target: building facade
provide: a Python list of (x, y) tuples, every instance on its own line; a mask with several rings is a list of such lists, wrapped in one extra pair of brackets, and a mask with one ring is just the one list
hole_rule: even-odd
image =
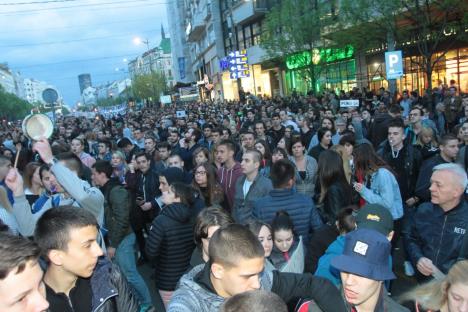
[(57, 104), (61, 105), (63, 101), (58, 89), (46, 82), (34, 79), (35, 78), (26, 78), (23, 80), (25, 96), (25, 100), (32, 104), (38, 104), (47, 105), (42, 96), (43, 90), (50, 88), (56, 90), (59, 95), (57, 102)]
[(91, 75), (87, 73), (83, 73), (85, 74), (80, 74), (78, 77), (80, 92), (81, 95), (85, 89), (92, 86)]

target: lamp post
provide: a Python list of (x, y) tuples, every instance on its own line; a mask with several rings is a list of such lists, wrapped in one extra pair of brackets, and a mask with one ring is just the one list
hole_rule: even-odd
[(139, 37), (135, 37), (133, 40), (134, 44), (139, 45), (143, 43), (146, 45), (147, 50), (146, 52), (148, 53), (150, 70), (151, 84), (152, 89), (153, 93), (154, 102), (156, 102), (157, 97), (156, 92), (154, 81), (155, 76), (154, 74), (153, 63), (151, 54), (150, 50), (149, 41), (148, 39), (143, 39)]

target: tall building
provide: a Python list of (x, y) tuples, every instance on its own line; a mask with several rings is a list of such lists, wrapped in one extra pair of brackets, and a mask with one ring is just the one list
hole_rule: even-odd
[(171, 39), (166, 37), (163, 27), (161, 25), (161, 40), (159, 45), (144, 52), (144, 53), (128, 63), (128, 70), (131, 78), (132, 77), (145, 74), (149, 74), (153, 71), (163, 73), (167, 81), (167, 85), (170, 89), (175, 84), (174, 73), (172, 62), (171, 47)]
[(47, 104), (43, 99), (42, 94), (45, 89), (50, 88), (56, 90), (59, 95), (59, 99), (56, 101), (60, 104), (62, 102), (62, 98), (58, 90), (53, 86), (46, 82), (37, 80), (32, 78), (26, 78), (23, 80), (24, 86), (25, 98), (29, 103), (34, 104), (40, 103), (41, 104)]
[(14, 94), (22, 98), (23, 96), (22, 80), (21, 75), (17, 72), (13, 72), (9, 67), (7, 63), (0, 63), (0, 84), (6, 92)]
[(195, 81), (193, 73), (191, 69), (192, 59), (186, 37), (186, 27), (185, 23), (186, 5), (186, 0), (174, 0), (169, 2), (166, 4), (167, 16), (172, 17), (168, 19), (169, 31), (171, 40), (172, 68), (174, 80), (177, 82), (189, 83)]
[(91, 75), (87, 73), (83, 73), (85, 74), (80, 74), (78, 77), (80, 90), (80, 94), (82, 94), (84, 89), (85, 89), (92, 86)]

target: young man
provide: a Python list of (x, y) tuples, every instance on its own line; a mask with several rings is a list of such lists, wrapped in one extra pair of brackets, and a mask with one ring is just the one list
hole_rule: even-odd
[(112, 153), (110, 152), (111, 148), (111, 145), (109, 141), (105, 139), (103, 139), (98, 141), (98, 154), (96, 155), (96, 159), (99, 160), (111, 161), (112, 157)]
[(244, 226), (237, 224), (232, 224), (221, 228), (214, 233), (210, 240), (209, 247), (209, 260), (206, 264), (197, 266), (181, 278), (178, 289), (174, 293), (168, 308), (168, 312), (188, 312), (196, 311), (213, 312), (218, 311), (226, 299), (238, 294), (251, 290), (262, 289), (275, 293), (286, 303), (301, 297), (314, 299), (323, 310), (337, 312), (346, 311), (338, 290), (327, 281), (308, 274), (281, 273), (277, 271), (270, 271), (264, 270), (264, 250), (257, 237)]
[(466, 171), (457, 164), (448, 163), (435, 166), (431, 179), (431, 202), (424, 203), (419, 206), (409, 223), (409, 229), (403, 233), (406, 251), (417, 271), (416, 277), (422, 281), (427, 279), (431, 276), (437, 276), (439, 270), (446, 274), (457, 259), (468, 257), (461, 252), (468, 227), (468, 204), (464, 198), (468, 181)]
[(253, 220), (252, 214), (253, 202), (257, 199), (268, 195), (273, 188), (272, 185), (271, 180), (259, 174), (261, 155), (257, 150), (251, 149), (247, 149), (242, 156), (241, 166), (243, 175), (236, 182), (234, 200), (234, 204), (232, 212), (235, 221), (240, 224), (246, 224)]
[(309, 237), (314, 230), (318, 230), (322, 225), (321, 219), (312, 201), (311, 197), (305, 195), (297, 192), (295, 188), (295, 167), (293, 163), (286, 159), (282, 159), (273, 164), (270, 172), (270, 176), (272, 183), (274, 189), (270, 191), (267, 196), (257, 199), (253, 204), (252, 214), (254, 218), (269, 224), (273, 221), (277, 211), (284, 210), (288, 212), (295, 226), (295, 229), (298, 235), (302, 236), (305, 244), (309, 242)]
[(125, 137), (118, 141), (117, 147), (123, 151), (126, 156), (126, 162), (129, 163), (131, 162), (135, 154), (136, 155), (139, 151), (139, 149), (137, 145), (133, 144), (131, 140)]
[(230, 140), (222, 140), (218, 145), (216, 149), (216, 158), (218, 162), (222, 164), (222, 167), (218, 169), (217, 175), (218, 181), (222, 186), (227, 199), (228, 207), (231, 211), (234, 204), (234, 198), (236, 181), (242, 174), (242, 169), (239, 163), (235, 161), (234, 157), (235, 153), (235, 143)]
[(50, 304), (50, 312), (97, 311), (119, 311), (126, 312), (139, 310), (138, 305), (127, 283), (116, 266), (104, 257), (99, 258), (104, 254), (97, 242), (98, 232), (98, 226), (93, 216), (85, 210), (67, 206), (62, 206), (48, 210), (39, 220), (35, 231), (34, 238), (49, 263), (43, 279), (46, 286), (47, 299)]
[(405, 130), (405, 134), (409, 143), (414, 145), (417, 141), (418, 136), (422, 128), (423, 127), (430, 128), (434, 131), (434, 135), (438, 135), (438, 131), (436, 126), (434, 122), (430, 119), (423, 119), (424, 113), (422, 109), (418, 107), (415, 107), (410, 110), (409, 116), (409, 120), (410, 124), (408, 126)]
[(268, 132), (267, 134), (273, 139), (273, 143), (275, 147), (276, 146), (280, 139), (284, 136), (285, 130), (285, 128), (281, 123), (280, 115), (278, 113), (274, 113), (272, 116), (272, 127)]
[[(333, 258), (331, 264), (340, 271), (342, 283), (342, 293), (348, 306), (347, 311), (376, 311), (409, 312), (409, 310), (401, 306), (389, 297), (384, 285), (384, 281), (396, 278), (389, 265), (391, 245), (386, 237), (374, 230), (368, 229), (358, 229), (347, 234), (345, 238), (345, 245), (343, 254)], [(310, 311), (316, 311), (314, 308)]]
[(438, 154), (423, 162), (418, 177), (415, 188), (415, 195), (418, 199), (419, 202), (426, 202), (431, 200), (430, 187), (430, 179), (433, 172), (434, 167), (440, 164), (449, 163), (453, 163), (455, 160), (459, 151), (458, 140), (456, 136), (452, 134), (447, 134), (442, 136), (439, 147), (440, 151)]
[(70, 153), (57, 154), (57, 158), (53, 156), (49, 143), (45, 138), (36, 142), (33, 147), (39, 154), (44, 162), (50, 166), (51, 188), (55, 194), (47, 198), (39, 211), (32, 211), (31, 207), (24, 194), (23, 180), (16, 168), (10, 170), (6, 179), (6, 183), (13, 192), (15, 197), (15, 202), (13, 208), (13, 212), (18, 222), (20, 233), (24, 236), (28, 237), (32, 235), (37, 221), (42, 214), (49, 209), (61, 205), (74, 205), (78, 210), (82, 208), (91, 212), (95, 217), (98, 223), (102, 226), (104, 217), (104, 198), (101, 192), (97, 188), (93, 187), (86, 181), (79, 178), (82, 165), (79, 159), (74, 155)]
[(170, 166), (168, 164), (168, 159), (171, 153), (171, 145), (167, 142), (161, 142), (156, 145), (156, 150), (158, 151), (160, 160), (156, 162), (154, 166), (156, 171), (159, 173)]
[(108, 161), (96, 161), (92, 168), (92, 179), (94, 184), (99, 187), (105, 198), (105, 224), (108, 231), (107, 236), (109, 240), (109, 245), (107, 248), (107, 254), (110, 259), (114, 259), (129, 282), (137, 292), (142, 303), (147, 305), (151, 305), (151, 296), (148, 288), (137, 269), (134, 252), (134, 247), (136, 239), (135, 235), (131, 229), (129, 219), (131, 207), (131, 202), (129, 193), (117, 178), (111, 178), (114, 169)]
[(0, 311), (5, 312), (46, 312), (49, 305), (45, 297), (45, 287), (42, 281), (43, 273), (38, 262), (40, 251), (37, 245), (28, 239), (0, 232)]

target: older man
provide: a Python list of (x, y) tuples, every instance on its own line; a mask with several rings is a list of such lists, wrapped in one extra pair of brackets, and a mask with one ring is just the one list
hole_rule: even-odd
[(408, 229), (404, 234), (406, 251), (418, 272), (418, 280), (424, 280), (431, 276), (437, 276), (440, 271), (446, 274), (452, 265), (460, 258), (466, 258), (462, 251), (468, 223), (468, 205), (464, 199), (464, 194), (468, 182), (465, 170), (456, 164), (449, 163), (436, 166), (432, 175), (430, 188), (431, 196), (431, 202), (421, 204), (413, 216)]

